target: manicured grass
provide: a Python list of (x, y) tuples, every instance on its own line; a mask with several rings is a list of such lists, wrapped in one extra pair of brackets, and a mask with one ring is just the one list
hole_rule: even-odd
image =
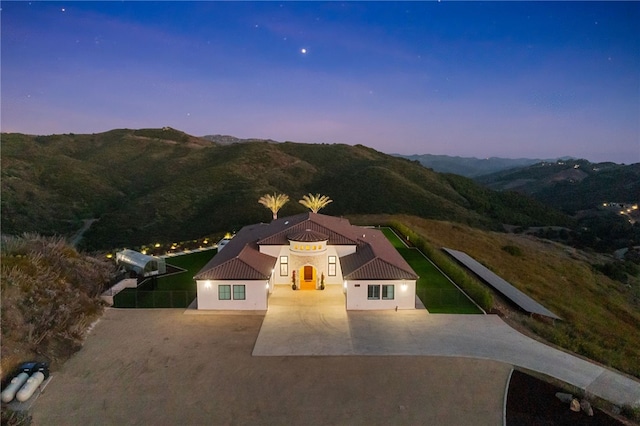
[(416, 292), (418, 296), (430, 313), (446, 313), (469, 314), (477, 314), (482, 313), (475, 304), (471, 301), (419, 251), (417, 249), (407, 247), (393, 231), (389, 228), (383, 228), (382, 231), (387, 238), (420, 277), (417, 282)]
[(186, 270), (185, 272), (157, 278), (157, 290), (179, 290), (196, 291), (196, 285), (193, 277), (218, 251), (213, 249), (200, 252), (196, 252), (189, 254), (165, 258), (166, 263)]

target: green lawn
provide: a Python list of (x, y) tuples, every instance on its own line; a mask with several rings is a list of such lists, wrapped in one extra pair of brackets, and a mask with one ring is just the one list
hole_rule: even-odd
[(382, 232), (403, 257), (420, 277), (417, 282), (416, 293), (430, 313), (478, 314), (482, 313), (475, 304), (468, 299), (445, 275), (418, 250), (414, 248), (408, 248), (394, 232), (389, 228), (382, 228)]
[(214, 249), (205, 251), (189, 254), (165, 258), (166, 263), (187, 270), (181, 273), (157, 278), (157, 289), (162, 290), (196, 290), (196, 285), (193, 277), (218, 251)]

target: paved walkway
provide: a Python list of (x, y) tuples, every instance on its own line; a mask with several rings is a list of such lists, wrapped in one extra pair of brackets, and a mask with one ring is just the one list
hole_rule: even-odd
[(542, 373), (576, 386), (592, 394), (617, 404), (640, 405), (640, 382), (572, 355), (545, 345), (518, 332), (494, 315), (458, 315), (430, 314), (424, 310), (400, 311), (346, 311), (344, 297), (340, 286), (328, 286), (325, 291), (293, 291), (287, 286), (278, 286), (270, 297), (269, 306), (253, 351), (253, 356), (368, 355), (418, 355), (467, 357), (496, 360)]

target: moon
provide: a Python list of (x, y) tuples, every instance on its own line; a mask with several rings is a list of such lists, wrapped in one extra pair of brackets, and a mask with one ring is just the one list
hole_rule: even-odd
[(305, 48), (303, 48), (299, 51), (303, 54), (306, 54), (307, 53), (307, 49)]

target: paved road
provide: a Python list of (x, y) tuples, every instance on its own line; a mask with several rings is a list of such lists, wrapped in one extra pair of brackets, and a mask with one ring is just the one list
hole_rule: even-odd
[(403, 311), (345, 311), (344, 296), (340, 286), (328, 286), (325, 291), (293, 291), (287, 286), (278, 286), (270, 297), (269, 306), (253, 351), (253, 356), (368, 355), (422, 355), (467, 357), (496, 360), (542, 373), (579, 387), (592, 394), (618, 404), (640, 405), (640, 382), (572, 355), (545, 345), (518, 332), (494, 315), (455, 315), (429, 314), (426, 310)]

